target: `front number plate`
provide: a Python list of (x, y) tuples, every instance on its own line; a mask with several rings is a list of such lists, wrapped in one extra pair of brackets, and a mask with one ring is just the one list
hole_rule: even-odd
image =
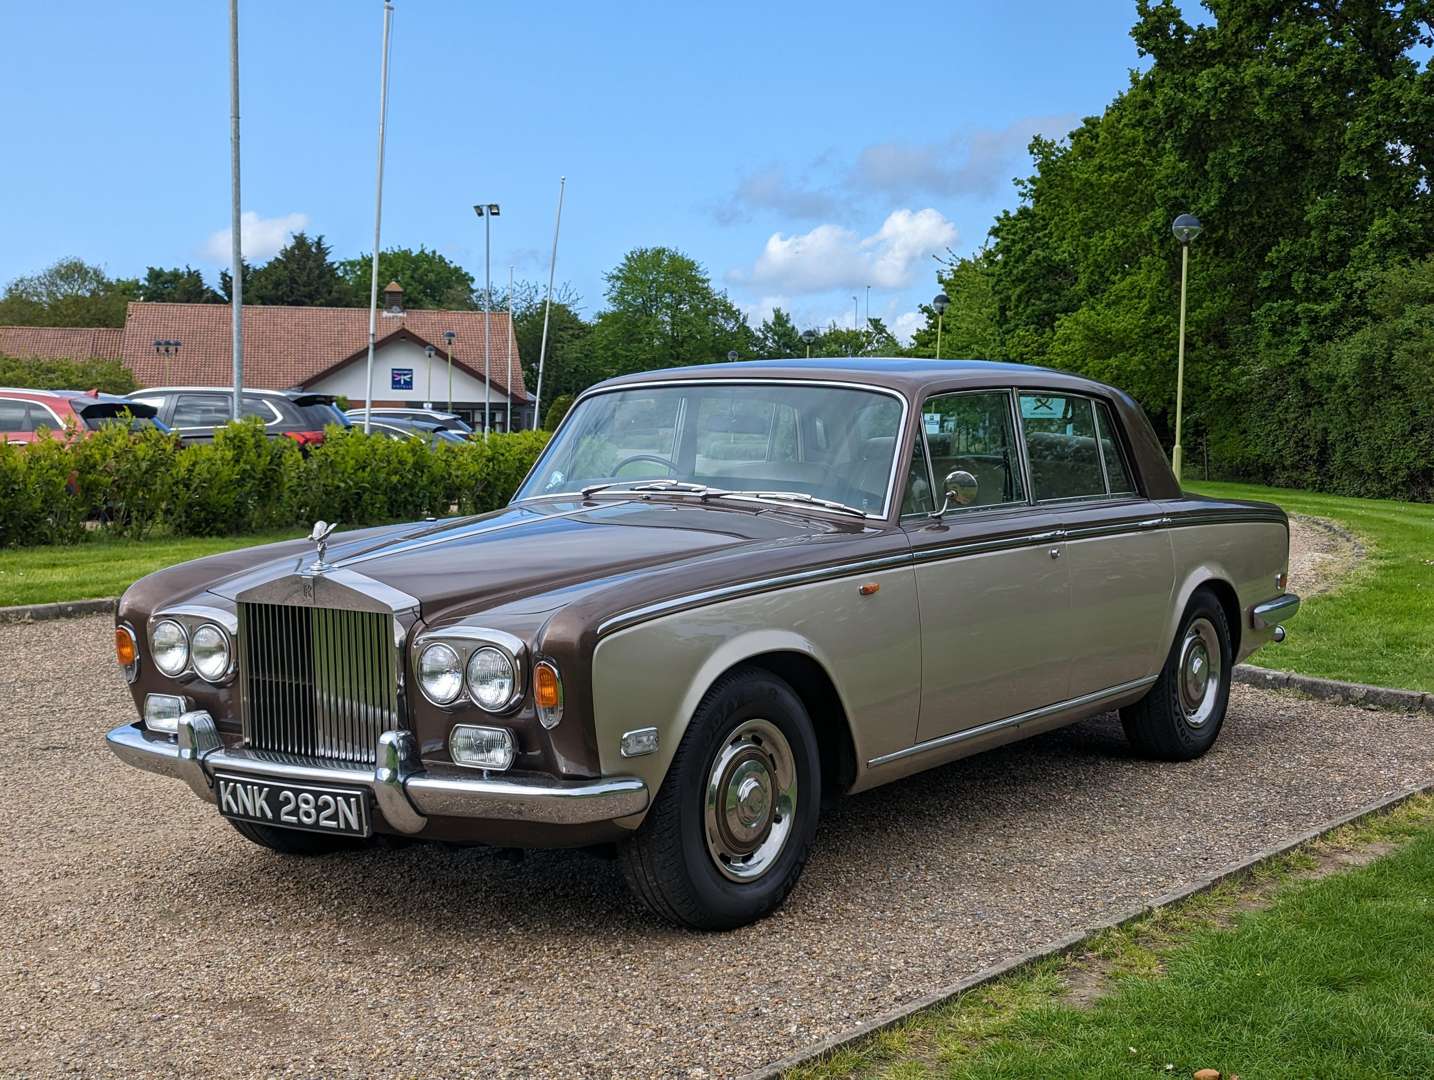
[(365, 837), (371, 834), (366, 793), (362, 791), (300, 785), (221, 775), (216, 776), (216, 793), (220, 813), (229, 818), (291, 829), (351, 836)]

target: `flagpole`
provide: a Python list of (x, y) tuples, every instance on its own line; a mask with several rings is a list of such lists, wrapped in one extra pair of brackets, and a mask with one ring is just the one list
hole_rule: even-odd
[(565, 175), (560, 180), (560, 189), (555, 226), (554, 238), (550, 263), (550, 269), (538, 366), (538, 379), (534, 399), (534, 408), (533, 429), (537, 431), (541, 427), (540, 412), (544, 366), (552, 299), (555, 265), (565, 188)]
[(393, 5), (389, 0), (384, 1), (384, 24), (381, 66), (380, 111), (378, 134), (378, 148), (374, 242), (371, 266), (371, 286), (366, 374), (366, 392), (363, 430), (367, 435), (370, 431), (373, 387), (373, 373), (376, 332), (378, 280), (382, 198), (390, 41)]
[(232, 369), (232, 410), (235, 421), (241, 417), (242, 399), (242, 260), (239, 82), (238, 57), (238, 0), (230, 0), (231, 177), (232, 196), (231, 215), (231, 311), (232, 332), (231, 347)]
[(507, 410), (505, 428), (506, 433), (512, 433), (512, 378), (513, 372), (512, 363), (513, 329), (513, 289), (514, 267), (510, 265), (508, 296), (508, 310), (509, 318), (507, 342), (507, 371), (505, 387), (507, 395)]

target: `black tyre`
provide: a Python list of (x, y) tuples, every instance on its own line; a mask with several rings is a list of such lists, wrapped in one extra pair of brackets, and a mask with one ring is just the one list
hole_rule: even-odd
[(1233, 663), (1233, 653), (1228, 625), (1222, 606), (1212, 594), (1201, 589), (1192, 598), (1161, 674), (1144, 699), (1120, 711), (1126, 736), (1139, 753), (1152, 758), (1175, 761), (1191, 760), (1204, 754), (1214, 744), (1226, 715)]
[(348, 837), (331, 836), (319, 833), (275, 827), (249, 822), (230, 820), (231, 824), (238, 833), (254, 843), (282, 854), (307, 856), (357, 850), (363, 846), (363, 841)]
[(794, 886), (808, 858), (820, 813), (821, 763), (813, 725), (801, 701), (785, 681), (761, 669), (742, 669), (722, 677), (704, 697), (676, 752), (665, 779), (639, 831), (620, 846), (620, 861), (630, 888), (653, 912), (673, 923), (696, 929), (723, 930), (753, 922), (778, 907)]

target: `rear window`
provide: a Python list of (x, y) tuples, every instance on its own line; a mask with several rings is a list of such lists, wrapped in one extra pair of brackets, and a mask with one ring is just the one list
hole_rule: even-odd
[(304, 425), (313, 425), (305, 430), (321, 431), (328, 425), (350, 426), (350, 420), (332, 403), (317, 403), (305, 405), (294, 405)]

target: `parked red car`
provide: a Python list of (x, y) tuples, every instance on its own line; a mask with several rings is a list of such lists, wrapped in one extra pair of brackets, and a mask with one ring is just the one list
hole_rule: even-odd
[(98, 429), (103, 423), (115, 421), (127, 412), (133, 417), (132, 423), (156, 426), (168, 430), (157, 418), (157, 411), (154, 406), (120, 396), (91, 391), (42, 390), (16, 388), (0, 388), (0, 438), (7, 442), (29, 443), (40, 437), (41, 429), (53, 436), (69, 432), (82, 435)]

